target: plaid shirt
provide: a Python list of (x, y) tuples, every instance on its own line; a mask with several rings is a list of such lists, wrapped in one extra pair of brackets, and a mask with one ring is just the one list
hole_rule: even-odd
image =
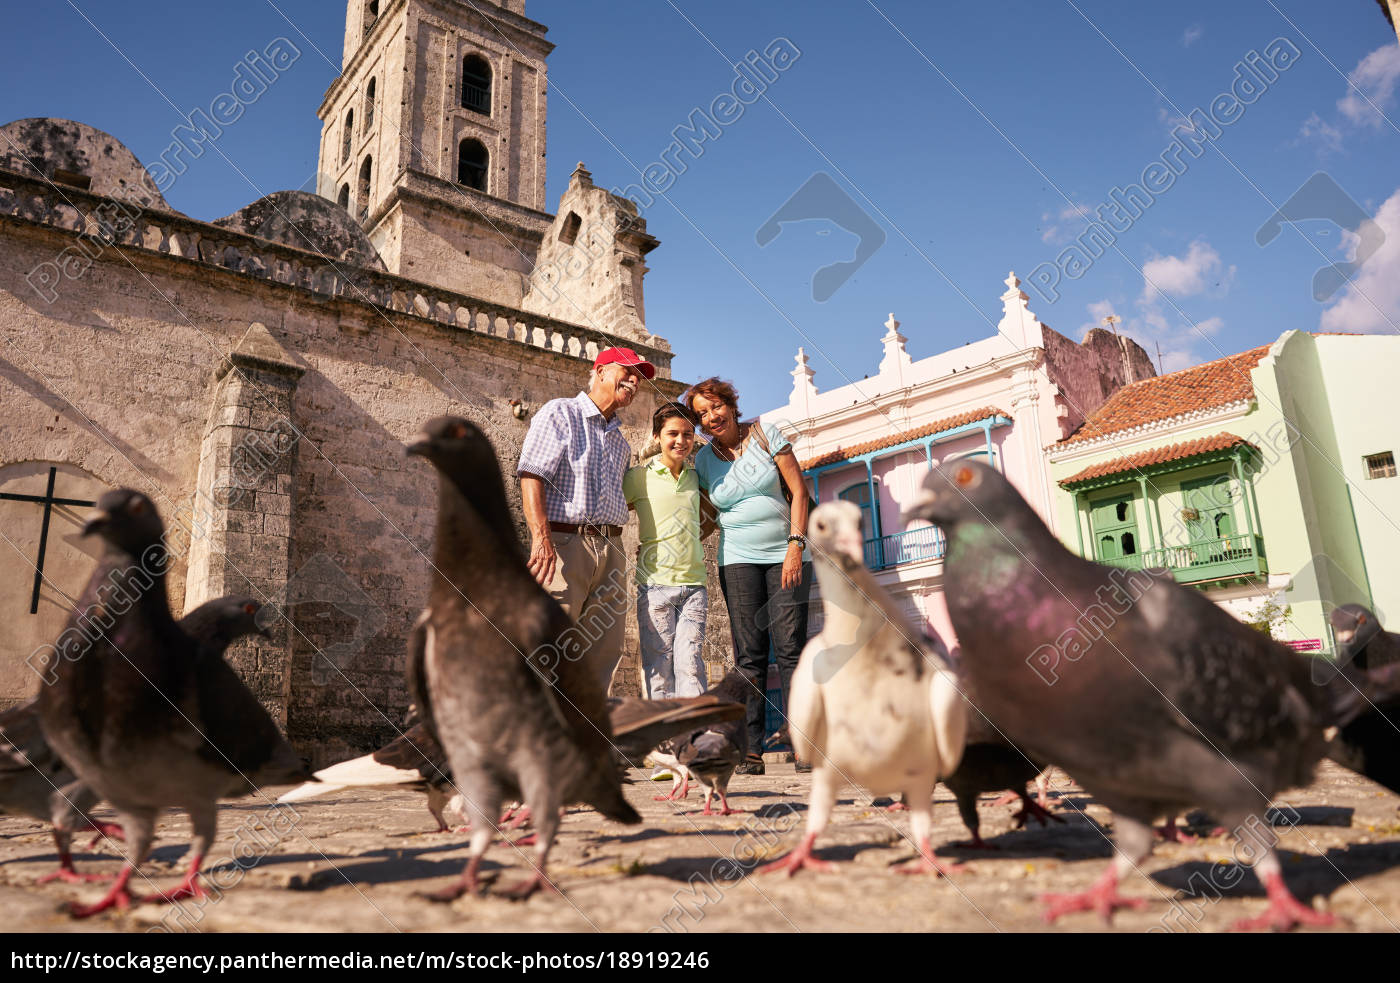
[(630, 462), (631, 448), (620, 432), (621, 419), (606, 420), (586, 391), (571, 399), (560, 398), (549, 401), (537, 411), (522, 447), (516, 475), (533, 475), (544, 480), (546, 516), (550, 522), (623, 526), (627, 521), (627, 509), (622, 488), (623, 476)]

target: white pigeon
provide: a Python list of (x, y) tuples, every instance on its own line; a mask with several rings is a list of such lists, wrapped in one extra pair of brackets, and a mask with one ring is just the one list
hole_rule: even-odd
[(847, 501), (820, 504), (812, 513), (808, 533), (825, 613), (822, 631), (806, 644), (792, 681), (788, 717), (795, 753), (813, 766), (807, 830), (801, 845), (788, 856), (763, 868), (765, 872), (784, 870), (790, 875), (803, 867), (831, 870), (831, 865), (812, 857), (812, 844), (825, 827), (842, 784), (862, 785), (873, 794), (903, 793), (920, 857), (896, 870), (906, 873), (951, 872), (935, 858), (930, 844), (931, 798), (936, 783), (956, 770), (965, 742), (968, 710), (945, 654), (901, 613), (864, 565), (860, 509)]

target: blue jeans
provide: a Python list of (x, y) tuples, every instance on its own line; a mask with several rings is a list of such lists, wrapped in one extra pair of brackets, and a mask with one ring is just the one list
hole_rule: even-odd
[(752, 685), (748, 693), (747, 720), (750, 754), (761, 754), (765, 737), (766, 681), (770, 647), (781, 679), (784, 724), (791, 680), (807, 638), (808, 605), (814, 576), (811, 562), (802, 564), (801, 580), (797, 586), (786, 589), (781, 588), (782, 564), (727, 564), (719, 568), (721, 586), (729, 613), (736, 668), (746, 676)]
[(708, 598), (705, 585), (682, 586), (638, 585), (637, 612), (645, 697), (655, 699), (701, 695), (708, 687), (702, 652)]

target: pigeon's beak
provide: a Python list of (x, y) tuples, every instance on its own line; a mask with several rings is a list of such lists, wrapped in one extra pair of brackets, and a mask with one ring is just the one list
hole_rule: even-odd
[(419, 432), (405, 447), (406, 456), (422, 456), (426, 457), (429, 449), (432, 443), (432, 438), (425, 432)]
[(81, 536), (87, 536), (92, 534), (105, 527), (111, 519), (111, 514), (104, 510), (96, 510), (89, 514), (83, 525), (81, 532)]
[(1341, 629), (1336, 631), (1336, 637), (1338, 641), (1343, 644), (1349, 643), (1356, 634), (1355, 629)]

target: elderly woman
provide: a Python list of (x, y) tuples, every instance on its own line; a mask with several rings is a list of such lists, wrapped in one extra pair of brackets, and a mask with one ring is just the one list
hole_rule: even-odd
[[(695, 465), (701, 488), (707, 493), (721, 533), (719, 552), (720, 583), (729, 613), (736, 667), (752, 681), (747, 708), (750, 756), (738, 771), (745, 774), (764, 774), (761, 749), (764, 735), (766, 677), (770, 644), (780, 675), (785, 706), (791, 679), (807, 637), (807, 608), (813, 575), (805, 556), (809, 498), (789, 442), (775, 426), (740, 422), (735, 388), (725, 381), (712, 377), (694, 385), (685, 397), (711, 442), (696, 454)], [(785, 485), (792, 498), (791, 507), (782, 492)]]

